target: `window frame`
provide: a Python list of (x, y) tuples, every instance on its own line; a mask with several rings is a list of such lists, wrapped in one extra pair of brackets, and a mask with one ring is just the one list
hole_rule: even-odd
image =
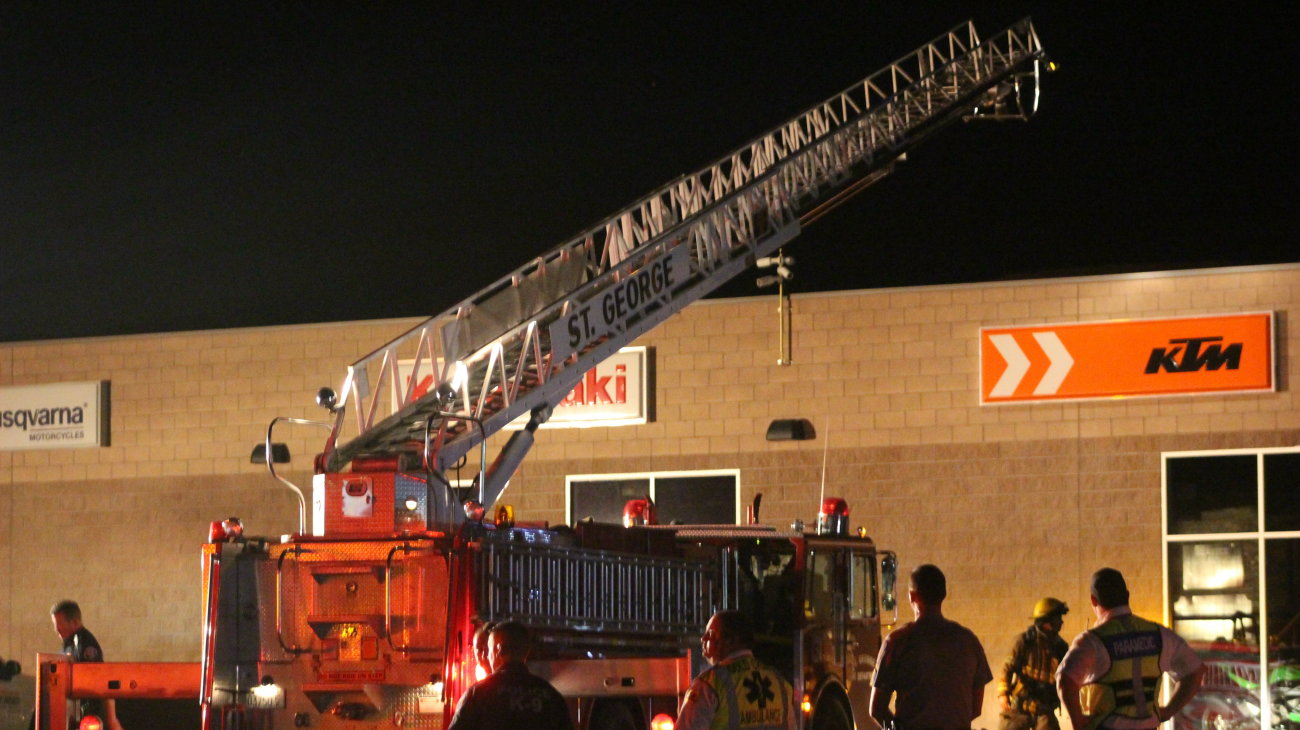
[[(1254, 541), (1257, 547), (1258, 561), (1256, 580), (1258, 584), (1258, 622), (1256, 627), (1261, 671), (1272, 664), (1268, 637), (1272, 634), (1269, 624), (1268, 572), (1268, 544), (1270, 540), (1288, 540), (1300, 539), (1300, 530), (1267, 530), (1266, 470), (1266, 456), (1278, 454), (1300, 454), (1300, 446), (1161, 452), (1160, 478), (1162, 589), (1163, 618), (1166, 625), (1173, 626), (1173, 607), (1171, 603), (1170, 566), (1170, 545), (1180, 543), (1249, 542)], [(1174, 458), (1255, 456), (1256, 504), (1256, 524), (1254, 530), (1236, 532), (1169, 534), (1169, 514), (1170, 490), (1169, 480), (1169, 462)], [(1261, 727), (1269, 727), (1274, 721), (1268, 682), (1260, 682), (1260, 709), (1269, 715), (1261, 715)], [(1270, 725), (1262, 724), (1267, 716)]]
[(657, 502), (656, 481), (660, 479), (703, 477), (731, 477), (734, 483), (733, 502), (733, 520), (730, 524), (741, 524), (741, 473), (739, 468), (724, 469), (686, 470), (610, 473), (594, 473), (566, 475), (564, 494), (564, 513), (567, 521), (572, 524), (574, 520), (573, 505), (573, 485), (575, 481), (611, 481), (641, 479), (648, 480), (650, 498)]

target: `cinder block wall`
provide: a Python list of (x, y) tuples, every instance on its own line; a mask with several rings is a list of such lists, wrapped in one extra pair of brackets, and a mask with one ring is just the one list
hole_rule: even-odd
[[(1161, 451), (1300, 444), (1300, 405), (1290, 387), (1297, 375), (1297, 342), (1287, 329), (1300, 301), (1300, 265), (1152, 275), (800, 295), (793, 298), (793, 365), (779, 367), (776, 297), (698, 303), (637, 342), (655, 348), (657, 421), (639, 427), (545, 431), (505, 495), (523, 517), (563, 521), (565, 475), (739, 467), (744, 501), (762, 492), (765, 522), (813, 521), (821, 492), (850, 500), (852, 525), (863, 524), (881, 545), (898, 551), (904, 570), (927, 561), (944, 567), (950, 582), (948, 613), (981, 636), (995, 670), (1037, 598), (1054, 594), (1074, 607), (1065, 629), (1071, 635), (1087, 626), (1086, 577), (1098, 566), (1113, 565), (1129, 576), (1136, 611), (1162, 615), (1159, 464)], [(46, 612), (62, 596), (79, 599), (110, 660), (195, 660), (199, 644), (199, 552), (209, 521), (236, 513), (254, 534), (276, 535), (297, 529), (297, 500), (248, 458), (273, 416), (321, 417), (311, 400), (319, 385), (337, 385), (345, 365), (413, 325), (412, 320), (385, 321), (0, 345), (0, 386), (107, 378), (114, 383), (111, 448), (0, 453), (0, 656), (29, 663), (34, 653), (59, 649)], [(978, 406), (978, 327), (1183, 315), (1277, 310), (1281, 391), (1274, 393), (983, 407)], [(276, 432), (294, 454), (286, 475), (304, 486), (323, 431), (300, 427)], [(815, 441), (774, 443), (763, 439), (772, 418), (808, 417), (819, 431)], [(991, 689), (980, 726), (996, 726)]]

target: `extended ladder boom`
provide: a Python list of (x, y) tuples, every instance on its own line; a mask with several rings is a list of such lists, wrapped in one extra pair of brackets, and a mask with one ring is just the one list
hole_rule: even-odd
[[(800, 233), (800, 218), (889, 173), (901, 155), (945, 124), (961, 118), (1005, 118), (1012, 104), (1019, 118), (1033, 114), (1043, 51), (1028, 17), (981, 43), (969, 21), (697, 172), (679, 177), (349, 366), (334, 411), (337, 416), (320, 465), (335, 472), (361, 454), (423, 453), (427, 467), (441, 471), (520, 415), (534, 413), (534, 428), (592, 367), (662, 321), (717, 288)], [(1033, 94), (1026, 111), (1024, 93)]]

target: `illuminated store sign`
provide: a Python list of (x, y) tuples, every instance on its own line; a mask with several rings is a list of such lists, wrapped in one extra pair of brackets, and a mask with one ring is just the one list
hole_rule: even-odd
[(993, 327), (980, 329), (980, 401), (984, 404), (1053, 400), (1265, 391), (1276, 390), (1273, 312), (1243, 314), (1164, 319), (1132, 320), (1016, 327)]
[[(549, 420), (542, 424), (543, 428), (569, 428), (636, 425), (651, 421), (651, 400), (649, 352), (645, 346), (624, 347), (588, 371), (577, 385), (554, 410)], [(399, 370), (403, 382), (409, 381), (414, 361), (399, 361)], [(433, 376), (425, 376), (417, 386), (414, 397), (418, 398), (432, 386)], [(521, 428), (529, 421), (527, 413), (505, 428)]]
[(0, 450), (17, 451), (22, 450), (109, 446), (109, 381), (90, 381), (0, 388)]
[[(648, 355), (646, 347), (625, 347), (588, 371), (579, 383), (554, 410), (550, 418), (542, 427), (573, 428), (603, 426), (621, 426), (643, 424), (649, 421)], [(526, 416), (510, 426), (521, 427), (528, 421)]]

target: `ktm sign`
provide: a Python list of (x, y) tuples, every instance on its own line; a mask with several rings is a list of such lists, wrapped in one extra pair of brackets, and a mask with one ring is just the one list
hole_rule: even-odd
[(1232, 371), (1240, 368), (1243, 343), (1239, 342), (1225, 345), (1221, 344), (1223, 337), (1206, 337), (1170, 340), (1170, 347), (1159, 347), (1153, 349), (1145, 371), (1146, 374), (1155, 374), (1163, 370), (1167, 372), (1194, 372), (1204, 370), (1217, 370), (1223, 366)]
[(980, 329), (980, 376), (982, 404), (1053, 400), (1210, 393), (1270, 391), (1275, 390), (1274, 318), (1272, 312), (1168, 319), (1132, 320), (1019, 327), (993, 327)]

